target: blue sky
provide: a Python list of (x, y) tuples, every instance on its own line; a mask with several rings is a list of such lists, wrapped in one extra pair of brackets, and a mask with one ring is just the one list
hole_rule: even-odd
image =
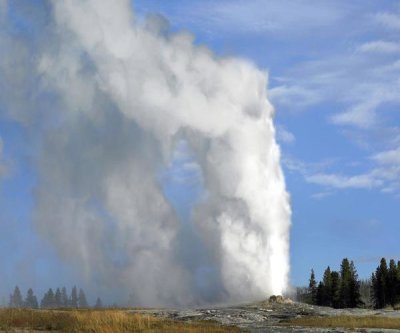
[[(360, 276), (364, 278), (369, 276), (381, 257), (400, 259), (398, 236), (400, 232), (399, 214), (400, 200), (400, 6), (397, 1), (345, 1), (193, 0), (137, 0), (134, 4), (139, 19), (156, 12), (168, 18), (172, 31), (187, 30), (195, 36), (195, 43), (207, 46), (219, 55), (243, 57), (269, 73), (269, 95), (276, 109), (275, 123), (282, 152), (282, 161), (293, 210), (291, 241), (291, 280), (294, 285), (306, 285), (312, 266), (316, 271), (319, 278), (327, 265), (337, 269), (342, 258), (347, 257), (354, 260)], [(48, 286), (65, 285), (70, 286), (79, 278), (72, 265), (61, 262), (50, 245), (39, 239), (31, 223), (32, 195), (36, 177), (31, 160), (35, 150), (35, 142), (29, 142), (22, 127), (9, 118), (7, 108), (0, 99), (0, 263), (0, 295), (6, 295), (16, 282), (26, 288), (32, 286), (39, 292)], [(27, 13), (12, 13), (14, 24), (13, 29), (22, 30), (26, 39), (35, 41), (35, 25), (30, 25)], [(188, 198), (183, 194), (186, 189), (170, 187), (165, 192), (176, 205)], [(181, 213), (185, 215), (190, 204), (185, 201)]]
[(205, 0), (182, 1), (140, 0), (135, 2), (135, 7), (141, 16), (159, 12), (168, 19), (172, 30), (186, 30), (193, 33), (197, 44), (208, 46), (219, 55), (244, 57), (269, 73), (269, 95), (276, 109), (276, 124), (283, 157), (283, 165), (293, 210), (291, 241), (291, 280), (296, 285), (306, 284), (312, 266), (319, 275), (328, 264), (337, 269), (342, 258), (348, 257), (354, 260), (361, 277), (368, 277), (382, 256), (400, 259), (397, 237), (400, 233), (398, 219), (400, 203), (400, 115), (398, 110), (400, 102), (400, 4), (395, 1), (279, 1)]

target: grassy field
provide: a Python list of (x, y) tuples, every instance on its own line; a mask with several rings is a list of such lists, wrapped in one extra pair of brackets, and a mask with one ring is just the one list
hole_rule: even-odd
[(187, 323), (129, 313), (124, 310), (40, 310), (18, 309), (0, 309), (0, 331), (4, 331), (12, 329), (19, 329), (64, 332), (80, 332), (103, 333), (136, 332), (159, 332), (208, 333), (215, 332), (217, 333), (240, 332), (237, 328), (222, 326), (216, 323), (210, 322), (195, 322)]
[(354, 316), (334, 316), (330, 317), (311, 317), (297, 318), (281, 324), (284, 326), (294, 326), (317, 327), (321, 327), (326, 328), (326, 327), (357, 328), (370, 328), (393, 329), (400, 329), (400, 318), (392, 318), (373, 316), (358, 317)]

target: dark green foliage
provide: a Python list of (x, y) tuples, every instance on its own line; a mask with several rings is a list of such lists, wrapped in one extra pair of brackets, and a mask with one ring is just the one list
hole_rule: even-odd
[(350, 263), (347, 258), (346, 258), (342, 260), (340, 272), (340, 282), (341, 280), (340, 289), (340, 295), (341, 307), (345, 307), (343, 308), (349, 307), (350, 299), (350, 282), (351, 278)]
[(360, 289), (360, 282), (358, 279), (358, 275), (353, 261), (349, 262), (348, 258), (344, 258), (341, 265), (340, 278), (340, 287), (339, 296), (341, 304), (341, 307), (348, 308), (353, 308), (358, 306), (362, 304), (361, 300)]
[(340, 308), (341, 304), (340, 297), (340, 276), (338, 272), (334, 271), (332, 271), (331, 274), (332, 284), (330, 296), (331, 298), (331, 306), (335, 308)]
[(332, 295), (331, 297), (332, 289), (332, 273), (329, 266), (328, 266), (324, 273), (323, 278), (323, 284), (324, 288), (323, 292), (321, 305), (328, 306), (332, 306)]
[(27, 291), (27, 295), (24, 303), (24, 307), (28, 308), (37, 309), (38, 307), (38, 302), (36, 297), (34, 294), (33, 290), (31, 288)]
[(323, 283), (324, 282), (319, 282), (317, 289), (316, 298), (316, 302), (315, 304), (319, 305), (323, 305), (324, 302), (326, 298), (326, 289)]
[(318, 287), (317, 305), (328, 306), (337, 308), (341, 307), (340, 292), (341, 281), (339, 273), (335, 271), (331, 271), (330, 267), (328, 266), (324, 273), (323, 280), (320, 284), (322, 285)]
[[(337, 308), (346, 307), (356, 307), (362, 304), (360, 293), (360, 282), (358, 279), (358, 275), (353, 262), (351, 262), (346, 258), (342, 261), (340, 273), (331, 270), (329, 266), (328, 266), (324, 273), (323, 278), (316, 289), (316, 294), (315, 301), (311, 297), (311, 304), (321, 305), (322, 306), (329, 306)], [(312, 271), (309, 288), (311, 295), (312, 293), (312, 286), (316, 283), (313, 269)]]
[(397, 303), (398, 296), (396, 292), (398, 281), (397, 270), (397, 266), (394, 260), (392, 259), (391, 258), (389, 265), (388, 273), (386, 283), (387, 288), (386, 295), (387, 302), (392, 306), (393, 306)]
[(309, 293), (309, 303), (314, 304), (316, 304), (317, 300), (317, 283), (315, 279), (315, 274), (313, 269), (312, 268), (309, 282), (309, 288), (308, 286)]
[(373, 306), (376, 308), (383, 308), (388, 305), (393, 306), (400, 302), (400, 262), (396, 263), (392, 258), (389, 263), (389, 268), (387, 265), (386, 259), (382, 258), (379, 265), (376, 270), (371, 279), (372, 284), (371, 289), (371, 295)]
[(375, 308), (382, 308), (388, 303), (386, 298), (387, 294), (387, 280), (388, 272), (386, 260), (385, 258), (382, 258), (380, 264), (377, 268), (375, 274), (372, 275), (372, 291), (373, 303)]

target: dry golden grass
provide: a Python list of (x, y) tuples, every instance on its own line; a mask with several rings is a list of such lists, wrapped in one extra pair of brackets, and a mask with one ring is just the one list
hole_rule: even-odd
[(310, 317), (298, 318), (282, 323), (283, 326), (294, 326), (317, 327), (326, 327), (357, 328), (369, 328), (392, 329), (400, 329), (400, 318), (391, 318), (376, 316), (364, 316), (360, 317), (352, 316), (334, 316), (330, 317)]
[(84, 332), (99, 333), (142, 332), (163, 332), (170, 333), (174, 332), (191, 333), (214, 333), (241, 332), (238, 328), (222, 326), (213, 322), (195, 322), (187, 323), (152, 317), (139, 314), (135, 314), (129, 313), (123, 310), (39, 310), (17, 309), (0, 309), (0, 330), (18, 329), (43, 330), (62, 332)]

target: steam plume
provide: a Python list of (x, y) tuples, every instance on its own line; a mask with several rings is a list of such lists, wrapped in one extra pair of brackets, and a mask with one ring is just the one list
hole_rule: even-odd
[[(142, 305), (179, 305), (257, 299), (284, 291), (288, 283), (288, 237), (290, 222), (290, 209), (281, 168), (279, 148), (276, 143), (272, 108), (267, 99), (266, 91), (267, 77), (249, 63), (236, 59), (215, 57), (207, 48), (194, 46), (192, 36), (186, 33), (169, 34), (162, 19), (154, 17), (145, 24), (139, 24), (133, 15), (130, 1), (73, 0), (61, 1), (50, 1), (50, 15), (46, 38), (37, 39), (36, 46), (21, 45), (23, 49), (34, 48), (35, 55), (32, 68), (25, 69), (25, 75), (38, 78), (39, 85), (29, 88), (38, 97), (28, 106), (45, 115), (46, 123), (41, 128), (40, 150), (37, 157), (38, 182), (35, 192), (34, 222), (42, 236), (51, 240), (63, 258), (77, 264), (86, 278), (100, 288), (113, 290), (120, 298), (130, 292), (135, 303)], [(164, 193), (160, 174), (172, 164), (179, 153), (185, 155), (204, 189), (192, 210), (189, 221), (182, 222)], [(18, 119), (32, 117), (20, 104), (9, 101), (10, 97), (3, 96)]]

